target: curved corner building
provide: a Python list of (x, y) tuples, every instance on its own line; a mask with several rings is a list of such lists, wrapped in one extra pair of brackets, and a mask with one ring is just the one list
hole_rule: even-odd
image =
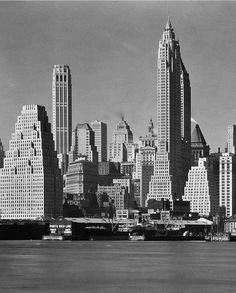
[(58, 165), (57, 154), (54, 148), (54, 143), (50, 125), (45, 107), (36, 105), (27, 105), (22, 108), (21, 114), (17, 119), (15, 126), (15, 130), (9, 143), (9, 149), (4, 160), (4, 166), (0, 171), (0, 219), (36, 219), (42, 217), (59, 216), (62, 205), (62, 189), (63, 191), (62, 179)]

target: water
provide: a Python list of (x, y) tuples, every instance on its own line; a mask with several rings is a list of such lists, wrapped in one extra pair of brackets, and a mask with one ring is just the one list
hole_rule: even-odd
[(171, 293), (186, 292), (215, 292), (236, 292), (236, 242), (213, 243), (207, 242), (163, 242), (93, 241), (56, 242), (30, 241), (0, 241), (0, 292), (47, 292), (70, 292), (123, 293), (138, 292), (142, 293), (157, 292)]

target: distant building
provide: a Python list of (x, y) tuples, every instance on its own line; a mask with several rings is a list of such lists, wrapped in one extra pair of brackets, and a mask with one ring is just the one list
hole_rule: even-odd
[(62, 170), (62, 174), (66, 173), (68, 163), (66, 155), (67, 156), (70, 150), (72, 137), (72, 93), (71, 74), (70, 69), (68, 65), (55, 65), (53, 69), (52, 94), (52, 102), (53, 124), (53, 135), (55, 143), (55, 148), (58, 154), (62, 154), (59, 158), (61, 164), (63, 168)]
[(190, 202), (188, 201), (178, 200), (174, 200), (173, 203), (172, 217), (179, 217), (188, 216), (190, 213)]
[(139, 137), (139, 148), (142, 147), (146, 147), (148, 146), (153, 147), (157, 147), (157, 137), (154, 133), (154, 127), (152, 119), (150, 119), (148, 126), (148, 134), (145, 136), (143, 136)]
[(98, 165), (98, 169), (99, 175), (113, 175), (120, 174), (120, 163), (118, 162), (113, 162), (107, 161), (109, 162), (99, 162)]
[(116, 128), (113, 132), (112, 138), (112, 142), (109, 145), (109, 160), (115, 162), (132, 161), (133, 159), (134, 153), (133, 138), (133, 134), (131, 130), (130, 131), (130, 127), (124, 119), (122, 117), (122, 119), (118, 124)]
[(236, 144), (236, 125), (230, 125), (228, 126), (227, 141), (227, 152), (229, 153), (236, 154), (235, 150)]
[(149, 191), (149, 183), (153, 174), (154, 170), (154, 165), (156, 157), (157, 145), (157, 138), (155, 134), (154, 133), (154, 128), (153, 123), (151, 118), (148, 127), (148, 134), (145, 136), (141, 136), (139, 139), (139, 147), (138, 151), (136, 155), (134, 167), (133, 178), (138, 179), (140, 179), (140, 202), (137, 204), (142, 207), (146, 206), (147, 195)]
[(208, 157), (209, 155), (210, 149), (209, 144), (208, 146), (204, 137), (198, 124), (196, 124), (191, 136), (191, 141), (192, 159), (192, 164), (193, 166), (197, 166), (198, 164), (198, 159), (204, 157)]
[(220, 206), (224, 206), (226, 209), (226, 217), (230, 217), (236, 214), (236, 159), (234, 155), (230, 153), (223, 153), (220, 157), (220, 188), (219, 186), (220, 192)]
[(125, 176), (121, 178), (117, 178), (113, 179), (113, 183), (114, 185), (117, 184), (122, 185), (120, 186), (127, 187), (128, 189), (128, 193), (130, 193), (133, 198), (133, 191), (134, 193), (132, 181), (130, 176)]
[(132, 182), (134, 190), (134, 194), (135, 208), (138, 207), (140, 207), (141, 200), (140, 193), (140, 179), (132, 179)]
[(97, 147), (98, 157), (98, 162), (102, 162), (107, 161), (107, 124), (104, 123), (97, 120), (94, 120), (96, 121), (91, 122), (91, 127), (95, 134), (95, 146)]
[(123, 177), (125, 178), (113, 179), (113, 185), (111, 186), (102, 186), (98, 185), (98, 187), (97, 194), (101, 194), (106, 193), (114, 203), (116, 209), (118, 210), (122, 210), (132, 208), (134, 207), (134, 187), (132, 183), (132, 180), (129, 178)]
[(3, 168), (4, 162), (4, 157), (5, 155), (2, 142), (0, 138), (0, 168)]
[(102, 186), (98, 185), (98, 194), (105, 193), (109, 196), (110, 200), (113, 201), (115, 208), (118, 210), (128, 209), (129, 205), (129, 198), (130, 196), (128, 192), (128, 188), (120, 185), (121, 184), (116, 184), (112, 186)]
[(98, 160), (98, 156), (97, 149), (95, 145), (95, 139), (94, 132), (87, 122), (82, 124), (77, 124), (77, 125), (74, 130), (72, 136), (72, 145), (71, 150), (69, 156), (69, 161), (70, 163), (74, 161), (79, 157), (82, 155), (83, 156), (87, 156), (87, 160), (97, 164)]
[(122, 162), (120, 165), (120, 172), (124, 175), (128, 175), (132, 176), (133, 175), (134, 167), (134, 162)]
[(224, 231), (227, 233), (232, 233), (235, 237), (236, 233), (236, 216), (234, 216), (236, 215), (232, 216), (225, 221), (224, 225), (225, 227), (224, 226)]
[(69, 164), (67, 173), (64, 176), (64, 181), (65, 186), (63, 190), (64, 193), (77, 194), (85, 194), (89, 192), (90, 191), (96, 192), (97, 190), (97, 185), (99, 180), (98, 176), (98, 172), (97, 165), (94, 163), (86, 159), (86, 156), (82, 156), (77, 159)]
[(139, 205), (142, 207), (146, 206), (147, 196), (147, 195), (149, 191), (149, 184), (154, 171), (154, 166), (156, 155), (156, 147), (147, 146), (145, 147), (140, 147), (139, 152), (136, 156), (135, 168), (135, 172), (133, 174), (133, 178), (138, 179), (140, 179), (140, 201)]
[(51, 128), (45, 108), (46, 107), (35, 105), (28, 105), (23, 107), (21, 114), (17, 119), (15, 126), (15, 130), (9, 143), (9, 149), (6, 153), (6, 157), (4, 161), (4, 166), (0, 171), (0, 201), (1, 219), (36, 219), (40, 217), (51, 217), (59, 216), (62, 206), (62, 179), (58, 165), (57, 155), (54, 146), (53, 136), (51, 132)]
[(214, 215), (218, 212), (219, 208), (219, 195), (217, 192), (217, 184), (216, 180), (215, 175), (212, 171), (210, 164), (210, 161), (206, 158), (199, 158), (198, 166), (192, 166), (189, 172), (188, 176), (188, 180), (185, 187), (184, 192), (183, 201), (190, 201), (190, 206), (191, 212), (195, 213), (199, 213), (199, 215), (204, 216)]

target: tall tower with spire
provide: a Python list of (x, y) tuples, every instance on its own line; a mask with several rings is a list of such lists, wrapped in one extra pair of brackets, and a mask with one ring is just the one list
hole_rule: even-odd
[(191, 157), (191, 91), (189, 77), (181, 57), (179, 42), (175, 38), (175, 33), (169, 18), (159, 44), (157, 66), (157, 133), (158, 149), (154, 169), (154, 174), (150, 182), (148, 199), (154, 199), (159, 200), (163, 198), (171, 200), (176, 197), (180, 197), (183, 193), (185, 181), (187, 180), (188, 171), (190, 167)]

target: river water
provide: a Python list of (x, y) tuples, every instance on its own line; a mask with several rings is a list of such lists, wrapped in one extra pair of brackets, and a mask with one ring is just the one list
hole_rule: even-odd
[(157, 292), (165, 293), (192, 292), (206, 293), (215, 292), (236, 292), (236, 242), (190, 242), (172, 241), (140, 242), (118, 241), (64, 241), (60, 242), (54, 241), (0, 241), (0, 292), (27, 292), (74, 292), (119, 293), (138, 292), (142, 293)]

